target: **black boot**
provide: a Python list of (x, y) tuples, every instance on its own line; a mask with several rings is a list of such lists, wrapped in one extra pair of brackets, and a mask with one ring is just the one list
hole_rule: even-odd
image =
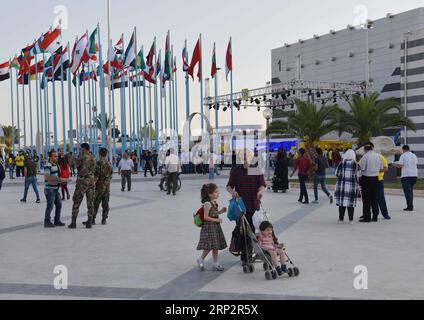
[[(96, 225), (95, 219), (93, 219), (91, 223), (92, 226)], [(89, 219), (85, 222), (82, 223), (84, 224), (82, 225), (87, 226), (88, 222), (89, 224)]]
[(102, 225), (107, 225), (107, 219), (103, 218), (102, 221)]
[(93, 219), (90, 217), (89, 217), (87, 222), (85, 226), (86, 226), (86, 229), (91, 229), (92, 227), (92, 223)]
[(77, 217), (72, 217), (72, 221), (70, 225), (67, 227), (70, 229), (76, 229), (77, 227), (76, 223), (77, 219)]

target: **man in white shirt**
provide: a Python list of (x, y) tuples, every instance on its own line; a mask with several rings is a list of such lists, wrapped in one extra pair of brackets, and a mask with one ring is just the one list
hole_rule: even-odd
[(400, 158), (399, 162), (394, 164), (394, 167), (401, 169), (401, 177), (402, 185), (407, 203), (407, 208), (403, 211), (410, 211), (410, 212), (414, 210), (413, 201), (413, 188), (417, 182), (418, 176), (418, 159), (416, 155), (410, 151), (410, 146), (406, 145), (402, 147), (403, 153)]
[(363, 216), (360, 222), (366, 223), (371, 222), (371, 209), (373, 214), (372, 221), (377, 223), (379, 214), (378, 195), (378, 179), (380, 172), (383, 172), (383, 164), (379, 154), (373, 151), (374, 147), (373, 143), (367, 143), (364, 148), (366, 153), (365, 154), (360, 161), (359, 165), (362, 173), (361, 179), (361, 183), (363, 200)]
[(131, 182), (131, 176), (134, 166), (133, 160), (129, 158), (129, 156), (128, 152), (125, 152), (123, 157), (119, 163), (118, 168), (118, 174), (121, 175), (122, 183), (122, 187), (121, 191), (125, 193), (125, 187), (128, 183), (128, 190), (130, 193), (131, 189), (132, 180)]
[(168, 193), (166, 194), (170, 195), (171, 193), (171, 182), (172, 184), (172, 191), (174, 196), (176, 195), (177, 183), (178, 174), (181, 172), (181, 166), (180, 161), (177, 155), (174, 154), (174, 150), (170, 149), (167, 154), (167, 157), (165, 161), (165, 165), (168, 175), (167, 179)]

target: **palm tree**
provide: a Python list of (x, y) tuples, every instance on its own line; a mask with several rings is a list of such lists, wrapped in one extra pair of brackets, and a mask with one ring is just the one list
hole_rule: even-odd
[[(11, 147), (12, 147), (13, 143), (13, 132), (12, 126), (2, 126), (3, 130), (4, 136), (0, 138), (0, 142), (6, 144), (6, 146)], [(15, 135), (14, 133), (15, 138), (15, 142), (14, 143), (17, 144), (19, 139), (18, 133), (18, 129), (15, 127), (14, 126)]]
[(334, 131), (338, 128), (337, 123), (338, 106), (334, 105), (330, 106), (317, 107), (315, 104), (298, 100), (296, 100), (297, 109), (297, 113), (286, 113), (287, 121), (276, 121), (271, 124), (268, 133), (281, 132), (286, 133), (290, 133), (304, 140), (305, 144), (308, 149), (314, 146), (321, 138), (323, 136)]
[[(110, 131), (110, 130), (113, 126), (113, 120), (111, 117), (110, 118), (106, 112), (105, 116), (105, 120), (107, 133), (107, 144), (108, 146), (111, 138)], [(93, 119), (93, 123), (94, 127), (100, 130), (102, 129), (102, 114), (100, 114), (95, 118)]]
[(350, 109), (349, 111), (339, 110), (338, 118), (340, 135), (344, 132), (350, 133), (359, 140), (357, 144), (362, 145), (369, 141), (373, 137), (381, 135), (383, 130), (401, 127), (405, 126), (410, 129), (416, 131), (416, 125), (408, 118), (404, 114), (404, 110), (399, 101), (392, 99), (388, 99), (379, 101), (380, 94), (376, 92), (364, 98), (359, 95), (355, 95), (351, 101), (348, 101)]

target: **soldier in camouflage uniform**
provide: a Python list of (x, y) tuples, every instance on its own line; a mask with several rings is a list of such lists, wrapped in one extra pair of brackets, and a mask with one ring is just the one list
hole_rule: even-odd
[[(97, 163), (95, 174), (95, 178), (97, 179), (95, 192), (94, 211), (94, 217), (92, 222), (92, 226), (96, 224), (95, 222), (100, 205), (101, 203), (103, 208), (102, 217), (102, 225), (106, 225), (109, 211), (110, 187), (113, 173), (113, 169), (107, 158), (108, 151), (104, 147), (100, 151), (100, 159)], [(87, 225), (88, 221), (82, 224)]]
[(88, 212), (88, 222), (86, 225), (86, 229), (91, 229), (94, 216), (94, 208), (95, 186), (96, 181), (94, 174), (96, 166), (96, 160), (92, 154), (91, 154), (89, 145), (85, 143), (81, 145), (81, 153), (75, 161), (75, 165), (78, 170), (78, 176), (75, 190), (73, 198), (72, 218), (72, 222), (69, 226), (70, 229), (76, 229), (76, 223), (79, 211), (79, 209), (85, 194), (86, 196)]

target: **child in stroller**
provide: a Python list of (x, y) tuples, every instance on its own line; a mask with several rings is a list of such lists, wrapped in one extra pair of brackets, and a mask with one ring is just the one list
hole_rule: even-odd
[(287, 264), (288, 260), (285, 253), (284, 243), (278, 243), (278, 239), (275, 237), (272, 224), (267, 221), (261, 223), (260, 228), (259, 228), (261, 232), (258, 237), (259, 244), (262, 250), (270, 255), (272, 262), (279, 276), (281, 276), (285, 273), (288, 273)]

